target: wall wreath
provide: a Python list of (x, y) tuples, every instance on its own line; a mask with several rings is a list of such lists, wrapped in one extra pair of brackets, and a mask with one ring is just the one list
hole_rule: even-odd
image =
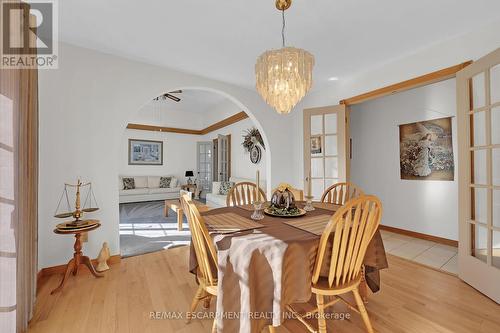
[(262, 137), (260, 133), (257, 129), (253, 127), (245, 131), (245, 133), (243, 136), (243, 140), (242, 145), (247, 152), (250, 153), (250, 159), (252, 163), (256, 164), (260, 162), (262, 154), (261, 150), (259, 146), (261, 146), (265, 151), (265, 146)]

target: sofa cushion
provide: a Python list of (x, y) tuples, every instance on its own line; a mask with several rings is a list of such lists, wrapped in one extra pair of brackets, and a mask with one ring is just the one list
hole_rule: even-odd
[(148, 186), (148, 177), (146, 176), (134, 176), (135, 188), (147, 188)]
[(160, 177), (160, 188), (170, 188), (170, 184), (172, 180), (172, 177)]
[(206, 196), (206, 204), (209, 206), (214, 208), (219, 207), (225, 207), (226, 205), (226, 195), (223, 195), (211, 193), (207, 193)]
[(211, 192), (215, 194), (218, 194), (220, 190), (220, 183), (222, 182), (214, 182), (216, 181), (212, 182), (212, 190)]
[(159, 188), (160, 186), (160, 176), (148, 176), (148, 187), (151, 188)]
[(122, 189), (125, 190), (130, 190), (135, 189), (135, 182), (134, 178), (129, 178), (125, 177), (123, 178), (122, 179)]
[(121, 190), (119, 191), (119, 195), (139, 195), (148, 194), (149, 192), (149, 190), (145, 188), (139, 189), (135, 188), (137, 189)]
[(235, 184), (236, 183), (228, 181), (224, 181), (220, 183), (219, 193), (217, 194), (223, 195), (225, 195), (224, 196), (228, 194), (230, 190)]
[(172, 188), (176, 188), (178, 187), (178, 183), (179, 183), (177, 178), (173, 177), (172, 178), (170, 183), (170, 187)]
[(179, 192), (180, 189), (178, 188), (153, 188), (149, 190), (150, 195), (151, 194), (164, 193), (172, 193)]

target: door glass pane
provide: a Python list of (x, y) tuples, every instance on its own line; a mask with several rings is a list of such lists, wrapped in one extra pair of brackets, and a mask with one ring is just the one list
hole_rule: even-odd
[(323, 123), (322, 125), (323, 119), (323, 115), (315, 115), (311, 116), (311, 135), (313, 135), (322, 134), (323, 130)]
[(311, 156), (321, 156), (323, 155), (323, 151), (322, 136), (314, 136), (316, 137), (311, 137)]
[(318, 177), (322, 178), (324, 177), (323, 168), (323, 159), (321, 158), (312, 158), (311, 161), (311, 175), (313, 178), (317, 178)]
[(324, 190), (324, 183), (323, 179), (312, 179), (312, 194), (314, 198), (314, 200), (318, 200), (321, 199), (321, 195), (323, 194)]
[(334, 184), (338, 183), (339, 181), (339, 180), (335, 178), (333, 179), (325, 179), (325, 189), (329, 187)]
[(491, 126), (492, 144), (500, 144), (500, 107), (496, 107), (491, 109)]
[(493, 193), (493, 211), (492, 215), (493, 225), (497, 227), (500, 227), (500, 190), (494, 190)]
[(486, 131), (485, 118), (486, 112), (476, 112), (470, 117), (472, 117), (474, 133), (474, 141), (473, 145), (476, 146), (486, 145)]
[(484, 73), (479, 73), (481, 74), (478, 74), (472, 78), (472, 88), (473, 108), (475, 109), (480, 107), (485, 106), (485, 84)]
[(500, 149), (497, 148), (492, 150), (492, 179), (493, 185), (495, 185), (500, 186)]
[(474, 225), (472, 228), (472, 232), (473, 234), (471, 239), (473, 240), (472, 249), (472, 255), (481, 260), (485, 262), (487, 261), (487, 230), (485, 227), (478, 225)]
[(491, 103), (493, 104), (497, 102), (500, 102), (500, 64), (495, 66), (490, 70), (490, 79), (491, 99)]
[(337, 114), (335, 113), (331, 114), (325, 114), (325, 133), (328, 134), (336, 134), (337, 132)]
[(474, 208), (471, 212), (471, 219), (485, 224), (487, 223), (487, 189), (483, 188), (471, 188), (471, 201), (475, 204), (471, 207)]
[(325, 155), (336, 155), (338, 154), (337, 147), (337, 136), (335, 135), (331, 135), (333, 136), (325, 136)]
[(487, 152), (486, 148), (481, 150), (476, 150), (471, 152), (472, 159), (474, 163), (473, 167), (474, 171), (474, 177), (473, 184), (483, 184), (483, 185), (487, 184), (487, 175), (486, 158)]
[(493, 231), (492, 244), (492, 265), (495, 267), (500, 268), (500, 232), (495, 230)]
[(338, 178), (338, 158), (336, 157), (327, 157), (329, 158), (325, 158), (325, 177), (328, 178)]

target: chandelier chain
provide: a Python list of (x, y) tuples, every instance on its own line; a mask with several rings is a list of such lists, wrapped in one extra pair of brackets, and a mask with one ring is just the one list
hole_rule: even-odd
[(282, 9), (282, 46), (284, 49), (285, 45), (285, 30), (286, 26), (285, 17), (285, 11), (286, 10)]

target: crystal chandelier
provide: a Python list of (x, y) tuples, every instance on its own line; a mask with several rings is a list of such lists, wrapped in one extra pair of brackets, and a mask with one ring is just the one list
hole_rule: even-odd
[(276, 0), (276, 8), (282, 12), (283, 27), (282, 28), (282, 41), (283, 47), (280, 49), (267, 51), (260, 55), (255, 66), (256, 78), (256, 89), (266, 102), (275, 109), (278, 113), (285, 114), (289, 113), (294, 106), (303, 98), (310, 89), (312, 85), (312, 71), (314, 64), (314, 56), (307, 51), (299, 48), (285, 46), (285, 10), (289, 8), (292, 0)]

